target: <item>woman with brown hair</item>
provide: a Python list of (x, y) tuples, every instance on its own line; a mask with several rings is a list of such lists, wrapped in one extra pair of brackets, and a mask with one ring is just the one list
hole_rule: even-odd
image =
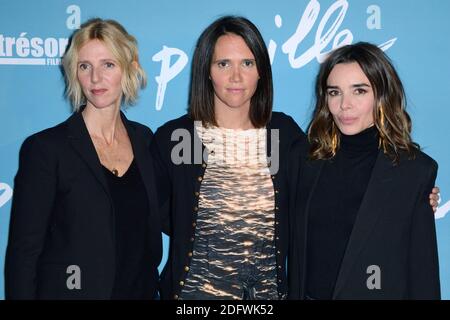
[(389, 58), (376, 46), (365, 42), (345, 46), (333, 51), (321, 66), (316, 81), (316, 104), (312, 121), (308, 131), (308, 144), (300, 142), (295, 146), (293, 163), (300, 163), (297, 184), (293, 192), (295, 203), (291, 211), (291, 252), (288, 269), (290, 276), (290, 297), (296, 299), (440, 299), (440, 293), (438, 261), (434, 218), (428, 195), (434, 184), (437, 172), (437, 163), (423, 152), (411, 138), (411, 120), (405, 109), (406, 101), (403, 85)]
[(158, 191), (164, 219), (163, 227), (170, 238), (170, 251), (168, 261), (162, 273), (162, 297), (166, 299), (284, 299), (287, 295), (286, 258), (288, 247), (288, 181), (287, 156), (290, 144), (297, 138), (305, 139), (305, 135), (291, 117), (279, 112), (272, 112), (273, 89), (271, 68), (268, 52), (261, 34), (253, 23), (243, 17), (225, 16), (211, 23), (202, 33), (197, 43), (192, 62), (190, 97), (188, 114), (165, 124), (156, 131), (153, 146), (153, 153), (155, 157)]

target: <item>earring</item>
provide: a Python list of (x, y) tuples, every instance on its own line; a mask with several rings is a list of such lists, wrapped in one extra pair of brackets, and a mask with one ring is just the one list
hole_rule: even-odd
[[(384, 131), (385, 119), (385, 117), (382, 104), (379, 107), (379, 115), (381, 130)], [(381, 133), (383, 132), (380, 132), (379, 139), (379, 146), (377, 147), (381, 148), (382, 147), (384, 152), (386, 153), (386, 146), (385, 141), (382, 134)]]
[(334, 156), (336, 153), (338, 141), (337, 133), (336, 131), (335, 124), (333, 121), (332, 126), (331, 143), (332, 155)]
[(383, 128), (384, 126), (385, 118), (383, 109), (382, 105), (380, 105), (379, 109), (380, 113), (379, 111), (380, 115), (380, 123)]

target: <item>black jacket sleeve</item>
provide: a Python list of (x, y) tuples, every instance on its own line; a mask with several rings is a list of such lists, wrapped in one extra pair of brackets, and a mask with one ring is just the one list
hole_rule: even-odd
[(410, 295), (409, 299), (440, 299), (440, 291), (439, 270), (437, 246), (434, 215), (431, 207), (429, 203), (429, 194), (435, 183), (437, 172), (437, 165), (433, 160), (433, 164), (430, 168), (427, 175), (427, 179), (420, 192), (420, 197), (417, 201), (414, 213), (413, 214), (411, 228), (411, 238), (409, 252), (410, 259), (409, 264), (410, 268), (409, 279), (410, 286), (409, 291)]
[(56, 161), (39, 136), (34, 135), (27, 139), (22, 146), (19, 157), (19, 168), (15, 180), (9, 231), (9, 237), (5, 262), (5, 299), (36, 299), (36, 278), (38, 261), (44, 245), (55, 197), (56, 187)]

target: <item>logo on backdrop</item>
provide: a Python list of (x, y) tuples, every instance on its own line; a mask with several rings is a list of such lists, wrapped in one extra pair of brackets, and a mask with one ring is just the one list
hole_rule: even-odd
[[(0, 34), (0, 65), (52, 65), (56, 66), (61, 64), (61, 58), (63, 55), (68, 44), (68, 38), (49, 37), (45, 38), (39, 37), (24, 31), (20, 33), (17, 37)], [(66, 21), (66, 25), (68, 29), (74, 29), (79, 28), (80, 22), (80, 9), (77, 5), (72, 5), (67, 8), (66, 12), (69, 16)]]
[[(292, 68), (297, 69), (301, 68), (315, 59), (321, 64), (329, 52), (338, 47), (352, 43), (354, 34), (348, 29), (339, 30), (344, 20), (349, 7), (348, 0), (337, 0), (329, 6), (318, 23), (318, 20), (321, 10), (321, 6), (318, 0), (311, 0), (307, 5), (294, 32), (281, 46), (282, 53), (286, 55)], [(60, 65), (62, 57), (68, 44), (68, 38), (62, 38), (54, 37), (42, 38), (24, 31), (20, 33), (17, 37), (0, 34), (0, 65)], [(162, 50), (151, 56), (153, 61), (161, 64), (159, 76), (154, 77), (157, 84), (155, 107), (158, 111), (162, 109), (168, 84), (182, 72), (188, 63), (188, 55), (180, 49), (163, 45)], [(379, 6), (371, 5), (367, 9), (366, 27), (370, 30), (381, 30), (381, 10)], [(81, 17), (81, 8), (75, 5), (69, 5), (66, 10), (67, 15), (66, 26), (70, 31), (79, 28)], [(314, 41), (312, 46), (302, 53), (297, 52), (302, 43), (309, 34), (314, 35)], [(270, 39), (268, 48), (271, 64), (274, 60), (279, 46), (275, 40)], [(396, 42), (396, 37), (379, 45), (385, 51)], [(283, 28), (283, 18), (277, 14), (274, 19), (275, 25), (278, 29)], [(312, 31), (317, 21), (317, 29)]]
[[(152, 61), (161, 62), (161, 68), (160, 75), (154, 78), (158, 85), (155, 107), (158, 111), (162, 109), (167, 84), (181, 72), (187, 64), (188, 60), (187, 54), (180, 49), (163, 46), (163, 49), (152, 57)], [(171, 65), (172, 56), (178, 56), (176, 62)]]
[(5, 183), (0, 183), (0, 208), (4, 205), (11, 199), (13, 192), (12, 188), (7, 184)]
[[(339, 30), (349, 7), (348, 1), (344, 0), (337, 0), (326, 10), (318, 25), (314, 35), (314, 44), (307, 50), (303, 53), (299, 55), (297, 51), (304, 39), (311, 33), (313, 28), (317, 21), (321, 10), (320, 4), (318, 0), (310, 0), (303, 14), (293, 35), (283, 43), (281, 48), (283, 53), (288, 56), (290, 66), (295, 69), (301, 68), (310, 62), (315, 58), (319, 63), (323, 62), (329, 52), (338, 47), (352, 43), (353, 39), (353, 34), (349, 29)], [(158, 87), (155, 106), (156, 110), (161, 110), (164, 102), (164, 97), (168, 83), (172, 80), (183, 70), (187, 63), (187, 56), (182, 50), (175, 48), (169, 48), (164, 45), (163, 50), (153, 56), (153, 61), (161, 62), (161, 67), (159, 76), (155, 77)], [(371, 5), (365, 10), (368, 15), (366, 22), (366, 27), (370, 30), (377, 30), (381, 29), (381, 10), (379, 6)], [(269, 42), (268, 48), (271, 64), (274, 61), (278, 45), (272, 38)], [(386, 50), (395, 43), (396, 37), (378, 45), (381, 49)], [(282, 17), (279, 15), (275, 15), (275, 27), (282, 28)], [(176, 62), (171, 65), (171, 60), (174, 55), (178, 56)], [(331, 44), (331, 48), (328, 52), (324, 50)]]
[(442, 219), (446, 216), (449, 211), (450, 213), (450, 201), (448, 201), (443, 205), (438, 207), (437, 211), (435, 213), (435, 219)]
[[(339, 0), (333, 3), (327, 10), (320, 21), (314, 35), (314, 44), (302, 54), (295, 57), (299, 46), (308, 34), (310, 33), (318, 18), (321, 10), (320, 3), (316, 0), (311, 0), (308, 4), (293, 35), (282, 45), (282, 52), (288, 56), (290, 66), (295, 69), (301, 68), (310, 62), (315, 58), (319, 63), (323, 62), (331, 51), (339, 47), (346, 45), (351, 44), (353, 40), (353, 34), (349, 29), (345, 29), (339, 32), (338, 31), (345, 18), (349, 5), (346, 0)], [(370, 30), (381, 29), (381, 10), (378, 6), (372, 5), (367, 8), (368, 17), (366, 23), (366, 27)], [(271, 39), (269, 43), (269, 52), (272, 64), (274, 59), (277, 46), (276, 42)], [(378, 46), (385, 51), (395, 43), (396, 37)], [(275, 24), (277, 28), (282, 28), (282, 17), (279, 15), (275, 15)], [(333, 40), (330, 51), (323, 52), (325, 48), (330, 45)], [(329, 25), (328, 29), (324, 28)]]

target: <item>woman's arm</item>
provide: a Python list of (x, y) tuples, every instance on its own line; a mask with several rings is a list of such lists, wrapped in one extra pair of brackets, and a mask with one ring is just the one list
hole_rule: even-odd
[(409, 281), (409, 299), (440, 299), (440, 292), (439, 269), (437, 245), (435, 226), (435, 221), (432, 208), (429, 203), (429, 191), (434, 185), (437, 173), (437, 165), (434, 161), (427, 175), (428, 178), (421, 192), (420, 197), (417, 201), (412, 223), (411, 228), (411, 235), (409, 256), (410, 256), (409, 264), (410, 268)]
[(23, 143), (19, 157), (19, 168), (15, 180), (9, 231), (9, 237), (5, 265), (5, 299), (36, 299), (37, 268), (38, 260), (43, 249), (56, 192), (55, 161), (36, 135), (29, 138)]
[(429, 196), (429, 202), (432, 207), (434, 213), (435, 211), (436, 213), (440, 200), (440, 190), (438, 186), (435, 186), (432, 190)]

